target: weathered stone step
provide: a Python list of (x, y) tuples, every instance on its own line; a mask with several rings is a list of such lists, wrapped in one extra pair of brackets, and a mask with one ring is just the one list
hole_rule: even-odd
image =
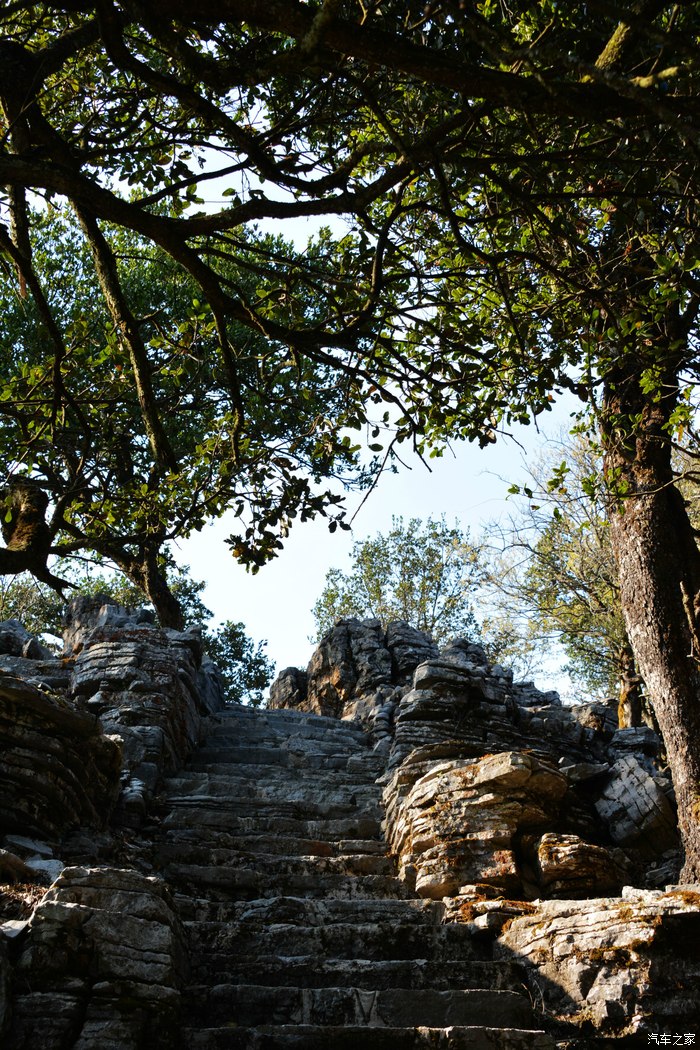
[[(420, 959), (414, 960), (354, 959), (321, 958), (317, 956), (237, 955), (231, 951), (225, 970), (213, 970), (205, 958), (195, 969), (192, 979), (199, 980), (200, 976), (215, 977), (214, 988), (245, 983), (264, 984), (271, 986), (269, 993), (271, 1002), (276, 994), (271, 988), (282, 986), (313, 988), (330, 987), (354, 987), (364, 989), (420, 989), (431, 988), (437, 990), (484, 988), (521, 992), (526, 980), (522, 968), (517, 962), (503, 961), (497, 962), (456, 958), (445, 961)], [(189, 984), (188, 994), (197, 1002), (204, 1002), (212, 988), (211, 984)]]
[(306, 819), (295, 815), (280, 815), (277, 810), (266, 811), (259, 809), (248, 815), (243, 815), (229, 807), (206, 806), (199, 802), (186, 799), (171, 804), (162, 821), (162, 828), (183, 830), (187, 828), (224, 830), (236, 834), (268, 833), (333, 841), (340, 838), (377, 839), (382, 835), (380, 820), (374, 816), (366, 816), (353, 810), (350, 814), (335, 818)]
[(557, 1050), (553, 1039), (543, 1031), (477, 1027), (430, 1028), (332, 1027), (301, 1026), (258, 1027), (229, 1027), (186, 1030), (185, 1037), (188, 1050), (361, 1050), (460, 1050)]
[(187, 843), (181, 839), (175, 842), (163, 841), (156, 844), (154, 854), (157, 864), (167, 867), (172, 863), (179, 865), (204, 864), (207, 868), (225, 866), (231, 871), (246, 869), (259, 870), (271, 879), (293, 878), (300, 875), (315, 878), (324, 875), (373, 876), (390, 876), (395, 874), (395, 862), (386, 856), (373, 853), (350, 853), (334, 856), (314, 854), (306, 855), (269, 854), (223, 848), (207, 849), (199, 843)]
[(503, 1027), (534, 1028), (530, 1002), (517, 992), (482, 989), (437, 991), (432, 989), (391, 989), (370, 990), (353, 987), (298, 988), (276, 986), (272, 992), (270, 986), (245, 984), (214, 987), (199, 1010), (192, 999), (189, 1007), (197, 1012), (193, 1015), (217, 1024), (229, 1022), (251, 1026), (270, 1024), (276, 1025), (373, 1026), (390, 1027), (423, 1025), (430, 1027), (464, 1026), (477, 1024), (486, 1017), (497, 1018)]
[(321, 796), (343, 803), (361, 800), (377, 805), (381, 792), (378, 786), (359, 779), (349, 783), (345, 777), (306, 775), (292, 775), (262, 780), (228, 770), (219, 772), (185, 771), (164, 781), (165, 797), (172, 799), (184, 797), (230, 799), (267, 799), (281, 802), (314, 800)]
[(314, 956), (318, 958), (381, 960), (429, 960), (444, 961), (451, 959), (490, 961), (490, 944), (474, 937), (468, 927), (455, 924), (437, 926), (394, 920), (383, 922), (344, 922), (307, 926), (290, 923), (269, 923), (243, 922), (226, 925), (219, 923), (197, 923), (188, 927), (194, 965), (204, 964), (212, 972), (225, 972), (231, 961), (231, 954), (247, 955)]
[(340, 873), (309, 870), (292, 873), (285, 871), (273, 873), (250, 866), (237, 868), (232, 868), (225, 865), (206, 865), (171, 862), (163, 867), (162, 873), (166, 879), (180, 886), (190, 887), (227, 896), (231, 899), (248, 900), (261, 897), (277, 897), (285, 894), (297, 896), (321, 897), (326, 896), (343, 899), (410, 896), (410, 891), (397, 878), (386, 875), (348, 875)]
[(361, 726), (352, 720), (343, 720), (327, 716), (323, 716), (308, 712), (303, 712), (288, 708), (282, 709), (257, 709), (239, 705), (233, 706), (216, 714), (215, 719), (222, 725), (250, 722), (279, 728), (284, 726), (287, 733), (293, 732), (295, 727), (306, 724), (334, 731), (345, 731), (353, 733), (360, 738), (366, 737), (366, 732)]
[[(207, 816), (215, 810), (222, 816), (221, 825), (229, 827), (234, 817), (252, 817), (259, 826), (264, 827), (263, 820), (269, 820), (269, 826), (274, 826), (276, 820), (288, 817), (304, 821), (323, 820), (335, 821), (347, 817), (353, 817), (358, 821), (371, 820), (379, 827), (383, 812), (378, 804), (363, 803), (352, 797), (340, 800), (325, 796), (321, 799), (299, 798), (289, 801), (272, 798), (240, 798), (234, 793), (230, 795), (188, 795), (174, 796), (167, 800), (167, 806), (172, 809), (190, 809), (194, 812), (200, 811), (202, 821), (211, 822)], [(171, 823), (183, 825), (187, 822), (175, 818)]]
[(369, 776), (367, 772), (348, 769), (352, 756), (340, 754), (319, 754), (281, 749), (270, 749), (270, 757), (266, 758), (259, 748), (239, 748), (235, 749), (209, 749), (194, 753), (185, 770), (218, 774), (256, 777), (263, 776), (268, 779), (297, 774), (302, 778), (320, 772), (340, 785), (346, 783), (373, 783), (375, 775), (373, 770)]
[(206, 734), (205, 745), (209, 748), (236, 748), (242, 746), (276, 744), (286, 748), (309, 748), (315, 746), (320, 749), (331, 748), (336, 751), (345, 751), (349, 756), (370, 748), (370, 738), (363, 733), (344, 727), (340, 725), (332, 730), (312, 724), (304, 724), (291, 730), (288, 726), (274, 727), (265, 722), (252, 722), (244, 726), (217, 726)]
[(246, 853), (273, 854), (291, 856), (309, 856), (330, 857), (361, 853), (385, 856), (387, 851), (385, 841), (378, 839), (342, 839), (333, 841), (323, 838), (305, 838), (271, 833), (235, 835), (222, 830), (205, 827), (191, 827), (181, 828), (173, 827), (165, 831), (167, 848), (172, 848), (176, 843), (188, 854), (195, 848), (210, 850), (228, 849)]
[(165, 785), (189, 778), (195, 783), (195, 778), (203, 783), (208, 779), (215, 783), (246, 784), (265, 784), (277, 795), (284, 796), (284, 784), (294, 786), (309, 793), (315, 789), (317, 793), (321, 784), (330, 792), (342, 791), (356, 793), (358, 789), (377, 799), (381, 797), (382, 785), (375, 783), (373, 774), (357, 772), (352, 773), (342, 769), (305, 767), (301, 765), (269, 765), (230, 763), (206, 763), (186, 767), (178, 775), (167, 779)]
[(437, 926), (441, 924), (444, 914), (443, 902), (415, 898), (399, 899), (388, 898), (343, 900), (285, 896), (239, 901), (215, 901), (176, 894), (178, 913), (183, 920), (194, 929), (208, 923), (227, 928), (233, 923), (246, 923), (260, 925), (286, 923), (307, 926), (326, 926), (336, 923), (363, 923), (398, 922)]

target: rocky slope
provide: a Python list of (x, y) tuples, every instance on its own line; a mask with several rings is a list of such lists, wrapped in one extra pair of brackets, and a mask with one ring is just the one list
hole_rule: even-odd
[(0, 626), (0, 1044), (10, 1050), (120, 1048), (401, 1048), (539, 1048), (649, 1044), (649, 1036), (692, 1034), (700, 1012), (700, 892), (674, 884), (680, 860), (670, 785), (655, 735), (648, 729), (618, 730), (605, 704), (569, 708), (488, 663), (479, 647), (458, 639), (442, 652), (409, 625), (345, 621), (328, 634), (306, 670), (286, 669), (272, 687), (269, 710), (224, 709), (215, 671), (202, 658), (198, 632), (160, 631), (143, 615), (85, 600), (70, 607), (64, 657), (56, 659), (12, 621)]

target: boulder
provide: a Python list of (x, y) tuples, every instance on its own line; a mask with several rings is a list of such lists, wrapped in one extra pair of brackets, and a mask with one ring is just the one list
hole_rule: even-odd
[(549, 898), (567, 898), (596, 897), (619, 892), (621, 885), (621, 875), (617, 862), (609, 851), (601, 846), (586, 842), (575, 835), (566, 835), (549, 832), (539, 838), (535, 844), (535, 848), (538, 882), (545, 896)]
[(539, 997), (550, 1017), (587, 1033), (592, 1029), (599, 1035), (619, 1038), (648, 1032), (693, 1031), (700, 1000), (700, 893), (697, 887), (675, 887), (666, 892), (627, 889), (621, 898), (590, 899), (586, 901), (543, 901), (529, 913), (514, 917), (505, 926), (495, 948), (497, 957), (517, 957), (527, 964), (533, 993)]
[(289, 667), (282, 670), (270, 687), (269, 700), (267, 706), (272, 709), (302, 709), (307, 698), (308, 688), (308, 676), (306, 672), (296, 667)]
[(17, 619), (11, 619), (0, 622), (0, 654), (21, 657), (30, 660), (50, 660), (55, 658), (54, 653), (37, 638), (29, 633)]
[(642, 765), (638, 757), (631, 753), (617, 759), (612, 766), (610, 778), (596, 802), (595, 807), (600, 817), (606, 824), (614, 841), (622, 846), (633, 847), (651, 858), (678, 845), (677, 823), (673, 809), (663, 789)]
[(13, 1050), (62, 1050), (67, 1046), (88, 1050), (98, 1045), (104, 1050), (136, 1050), (146, 1046), (168, 1050), (177, 1042), (181, 990), (187, 978), (187, 954), (184, 934), (166, 888), (160, 880), (123, 868), (66, 868), (36, 908), (25, 935), (26, 940), (14, 973), (14, 1014), (9, 1037)]
[(392, 684), (392, 657), (385, 645), (384, 633), (380, 621), (348, 619), (341, 621), (325, 635), (308, 665), (308, 692), (301, 709), (316, 713), (342, 718), (346, 707), (358, 697), (375, 690), (377, 686)]
[[(440, 763), (415, 781), (399, 805), (390, 807), (386, 835), (398, 859), (399, 871), (421, 896), (438, 899), (446, 896), (465, 892), (465, 886), (489, 887), (510, 898), (523, 896), (524, 890), (518, 854), (518, 837), (528, 830), (547, 827), (556, 817), (560, 803), (567, 790), (567, 779), (554, 768), (522, 752), (505, 752), (470, 762), (458, 761)], [(392, 780), (385, 793), (390, 800), (396, 784)]]

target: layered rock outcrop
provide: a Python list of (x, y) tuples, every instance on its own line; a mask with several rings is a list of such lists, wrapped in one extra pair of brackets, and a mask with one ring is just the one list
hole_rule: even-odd
[(203, 662), (199, 632), (160, 631), (146, 612), (124, 610), (100, 598), (77, 600), (68, 610), (65, 653), (57, 657), (11, 620), (0, 627), (0, 837), (0, 1043), (21, 1050), (79, 1048), (173, 1047), (177, 1044), (179, 996), (185, 979), (187, 954), (182, 928), (164, 881), (149, 873), (148, 812), (163, 776), (180, 768), (198, 742), (204, 721), (223, 704), (217, 673)]
[(138, 1047), (170, 1048), (177, 1044), (181, 992), (187, 976), (187, 951), (183, 928), (173, 909), (169, 893), (161, 880), (130, 870), (106, 867), (65, 868), (36, 908), (29, 923), (24, 950), (20, 954), (13, 975), (14, 1005), (10, 1041), (15, 1050), (34, 1050), (39, 1045), (50, 1050), (71, 1046), (85, 1050), (98, 1047), (110, 1050)]
[[(700, 964), (692, 944), (700, 914), (700, 898), (693, 889), (658, 890), (677, 879), (680, 857), (671, 783), (658, 758), (661, 743), (651, 729), (618, 729), (612, 704), (562, 705), (556, 693), (542, 693), (530, 683), (515, 683), (505, 668), (490, 666), (480, 647), (460, 638), (439, 653), (418, 646), (406, 656), (401, 675), (387, 657), (390, 641), (375, 622), (338, 624), (309, 666), (309, 685), (289, 705), (312, 709), (320, 697), (334, 695), (333, 713), (344, 717), (358, 715), (374, 731), (375, 747), (388, 753), (384, 777), (385, 832), (403, 880), (421, 896), (445, 903), (447, 918), (493, 939), (498, 954), (525, 962), (532, 993), (562, 1039), (593, 1037), (625, 1038), (664, 1031), (663, 1025), (690, 1025), (697, 1013)], [(689, 935), (677, 939), (679, 957), (674, 963), (668, 931), (683, 923)], [(331, 655), (343, 647), (343, 660), (335, 666)]]
[(307, 669), (286, 669), (272, 687), (269, 712), (224, 711), (216, 673), (203, 658), (198, 631), (161, 631), (148, 615), (90, 599), (71, 605), (64, 654), (58, 658), (11, 621), (0, 628), (0, 1044), (10, 1050), (103, 1050), (329, 1047), (549, 1050), (693, 1029), (700, 997), (700, 895), (695, 887), (674, 887), (680, 862), (672, 789), (652, 730), (618, 730), (613, 708), (601, 703), (570, 707), (487, 661), (480, 647), (460, 638), (439, 652), (430, 639), (408, 625), (344, 620), (328, 634)]

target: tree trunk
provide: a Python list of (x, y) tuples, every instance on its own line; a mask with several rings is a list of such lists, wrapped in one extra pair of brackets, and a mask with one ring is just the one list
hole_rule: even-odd
[(644, 680), (664, 740), (678, 805), (679, 826), (685, 852), (684, 881), (700, 881), (700, 643), (698, 633), (698, 610), (700, 603), (700, 555), (682, 497), (673, 484), (670, 441), (665, 428), (676, 401), (675, 370), (667, 375), (662, 386), (663, 395), (654, 399), (640, 389), (638, 360), (607, 381), (602, 417), (606, 477), (611, 488), (611, 538), (619, 570), (622, 607), (628, 635), (640, 673)]
[(110, 550), (110, 556), (129, 579), (141, 589), (154, 607), (161, 627), (183, 630), (185, 625), (184, 617), (178, 600), (170, 589), (165, 572), (161, 569), (157, 552), (150, 550), (141, 551), (139, 557), (128, 557), (119, 555)]
[(169, 586), (165, 575), (160, 568), (155, 557), (149, 558), (145, 566), (145, 588), (148, 598), (154, 607), (161, 626), (178, 630), (183, 630), (185, 626), (183, 614), (179, 603)]
[(637, 672), (633, 652), (627, 644), (619, 654), (618, 659), (620, 670), (620, 682), (618, 708), (618, 724), (620, 728), (632, 728), (642, 725), (642, 713), (643, 707), (641, 689), (642, 678)]

